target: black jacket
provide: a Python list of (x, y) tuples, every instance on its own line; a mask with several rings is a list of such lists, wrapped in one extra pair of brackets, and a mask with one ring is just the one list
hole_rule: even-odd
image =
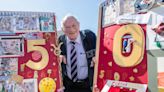
[[(92, 86), (93, 82), (94, 67), (90, 67), (91, 62), (92, 58), (93, 57), (95, 56), (96, 40), (96, 36), (92, 31), (88, 30), (83, 30), (85, 31), (80, 31), (80, 34), (82, 42), (86, 55), (88, 63), (88, 74), (90, 86)], [(66, 36), (65, 35), (61, 35), (59, 38), (59, 43), (62, 42), (63, 42), (63, 43), (60, 48), (62, 52), (61, 51), (61, 55), (62, 55), (66, 56), (67, 59), (66, 40)], [(66, 64), (63, 63), (61, 64), (62, 68), (62, 73), (63, 79), (66, 75), (67, 76)]]

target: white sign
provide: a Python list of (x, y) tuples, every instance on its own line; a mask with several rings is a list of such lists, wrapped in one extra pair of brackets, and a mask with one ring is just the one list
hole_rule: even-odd
[(126, 88), (131, 89), (135, 89), (136, 91), (137, 92), (146, 92), (147, 88), (147, 84), (145, 84), (133, 83), (120, 81), (108, 80), (107, 82), (101, 91), (102, 92), (108, 92), (112, 86), (115, 87)]

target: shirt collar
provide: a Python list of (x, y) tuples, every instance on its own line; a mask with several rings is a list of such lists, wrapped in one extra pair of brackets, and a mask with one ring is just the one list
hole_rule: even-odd
[[(81, 40), (80, 33), (74, 42), (80, 44), (81, 44)], [(67, 37), (66, 36), (67, 42), (68, 45), (72, 40), (71, 40)]]

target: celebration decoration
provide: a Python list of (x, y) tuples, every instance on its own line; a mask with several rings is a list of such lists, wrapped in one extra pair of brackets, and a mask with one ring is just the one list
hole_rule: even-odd
[[(44, 12), (27, 12), (5, 11), (0, 11), (0, 92), (5, 92), (5, 91), (9, 92), (57, 92), (57, 90), (63, 90), (62, 79), (61, 77), (59, 59), (60, 49), (59, 49), (61, 44), (58, 45), (56, 42), (57, 42), (56, 24), (55, 17), (56, 17), (54, 13)], [(39, 88), (39, 82), (42, 86)], [(42, 89), (40, 91), (37, 89)], [(48, 71), (48, 74), (45, 72)], [(44, 86), (47, 85), (46, 87)]]

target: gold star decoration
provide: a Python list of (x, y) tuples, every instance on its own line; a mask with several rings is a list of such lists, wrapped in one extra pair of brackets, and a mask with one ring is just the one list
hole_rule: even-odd
[(136, 68), (134, 68), (133, 71), (134, 73), (138, 73), (138, 69)]
[(108, 64), (111, 68), (112, 66), (112, 62), (110, 62), (112, 61), (108, 62)]
[(105, 71), (103, 70), (101, 70), (99, 76), (100, 79), (103, 79), (104, 77), (104, 75)]
[(107, 54), (107, 51), (104, 51), (104, 54)]
[(129, 78), (130, 81), (134, 81), (136, 79), (132, 76), (130, 77)]
[(114, 75), (114, 80), (119, 81), (120, 79), (120, 74), (117, 72), (115, 72)]

